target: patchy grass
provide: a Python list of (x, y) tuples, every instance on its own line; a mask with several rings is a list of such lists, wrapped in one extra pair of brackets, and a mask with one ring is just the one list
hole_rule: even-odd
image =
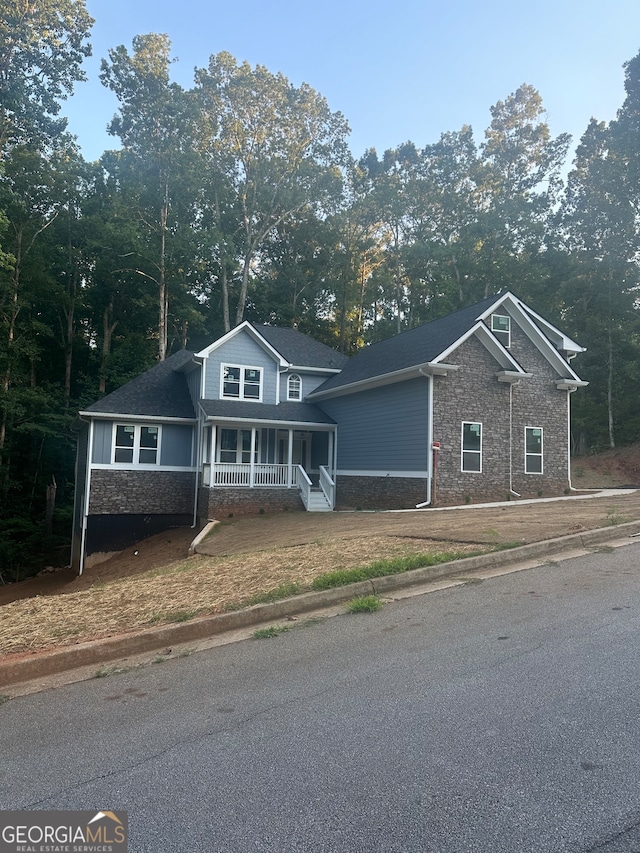
[(377, 612), (383, 606), (383, 602), (380, 597), (373, 595), (366, 596), (362, 596), (351, 599), (346, 606), (347, 611), (352, 614), (367, 613)]
[(314, 590), (323, 590), (343, 586), (352, 583), (400, 573), (404, 573), (415, 569), (433, 566), (454, 561), (471, 556), (483, 554), (492, 549), (482, 549), (471, 552), (453, 551), (415, 554), (402, 557), (375, 561), (367, 565), (349, 569), (341, 569), (321, 574), (314, 579), (312, 586)]
[(632, 520), (631, 518), (619, 512), (619, 508), (615, 505), (608, 507), (606, 514), (607, 524), (611, 526), (616, 526)]

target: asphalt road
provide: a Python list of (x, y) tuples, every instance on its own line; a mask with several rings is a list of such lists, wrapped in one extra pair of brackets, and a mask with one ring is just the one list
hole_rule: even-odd
[(295, 629), (270, 640), (244, 642), (138, 670), (13, 700), (0, 707), (0, 804), (1, 808), (128, 810), (132, 853), (360, 853), (539, 853), (553, 851), (620, 853), (640, 849), (640, 542), (628, 546), (386, 605), (378, 614), (341, 617)]

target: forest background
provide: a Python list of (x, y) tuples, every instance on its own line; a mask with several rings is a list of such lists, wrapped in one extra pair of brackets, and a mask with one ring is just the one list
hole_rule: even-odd
[(190, 90), (171, 81), (171, 45), (166, 34), (137, 35), (131, 47), (115, 46), (102, 62), (101, 80), (117, 97), (120, 106), (108, 129), (121, 145), (94, 162), (84, 160), (60, 113), (60, 104), (83, 77), (82, 60), (90, 54), (91, 20), (83, 0), (0, 0), (0, 583), (68, 560), (73, 500), (76, 418), (79, 410), (180, 348), (199, 349), (245, 319), (294, 327), (346, 353), (508, 289), (588, 348), (573, 364), (589, 385), (573, 398), (572, 443), (576, 455), (635, 441), (640, 437), (640, 307), (640, 52), (625, 64), (625, 97), (613, 122), (590, 121), (569, 165), (569, 135), (552, 137), (539, 92), (527, 83), (491, 107), (491, 123), (480, 140), (467, 125), (420, 149), (409, 140), (380, 155), (370, 148), (358, 160), (348, 149), (349, 122), (308, 85), (293, 86), (283, 74), (218, 53), (196, 73)]

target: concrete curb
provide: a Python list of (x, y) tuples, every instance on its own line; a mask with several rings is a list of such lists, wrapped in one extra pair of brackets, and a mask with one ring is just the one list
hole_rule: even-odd
[(19, 683), (90, 665), (97, 665), (142, 653), (158, 650), (181, 643), (199, 640), (261, 623), (337, 605), (361, 595), (384, 594), (448, 577), (464, 576), (481, 569), (496, 568), (573, 549), (588, 549), (611, 540), (629, 537), (640, 532), (640, 520), (628, 523), (592, 530), (443, 564), (356, 583), (321, 592), (311, 592), (269, 604), (258, 605), (241, 610), (145, 630), (114, 638), (106, 638), (20, 658), (0, 660), (0, 687)]

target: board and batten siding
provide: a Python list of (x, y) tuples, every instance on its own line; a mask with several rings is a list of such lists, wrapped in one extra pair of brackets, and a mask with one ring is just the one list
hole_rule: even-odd
[(342, 397), (322, 401), (318, 405), (338, 423), (338, 470), (427, 472), (428, 466), (428, 380), (420, 378), (392, 384)]
[[(194, 465), (194, 429), (191, 425), (177, 424), (152, 424), (146, 421), (143, 425), (159, 425), (161, 429), (160, 456), (160, 465), (168, 467), (190, 467)], [(91, 463), (97, 465), (111, 464), (114, 422), (109, 421), (95, 420), (94, 424), (93, 447)]]
[(165, 466), (171, 466), (188, 467), (194, 465), (194, 429), (191, 425), (163, 424), (161, 428), (161, 454), (160, 465)]
[(112, 422), (108, 421), (96, 420), (93, 424), (93, 435), (92, 464), (109, 464), (111, 461), (112, 445)]
[(278, 401), (276, 392), (278, 367), (274, 359), (244, 330), (208, 355), (205, 364), (205, 398), (215, 400), (220, 399), (221, 385), (221, 364), (227, 364), (262, 368), (263, 372), (262, 391), (262, 402), (274, 404)]

